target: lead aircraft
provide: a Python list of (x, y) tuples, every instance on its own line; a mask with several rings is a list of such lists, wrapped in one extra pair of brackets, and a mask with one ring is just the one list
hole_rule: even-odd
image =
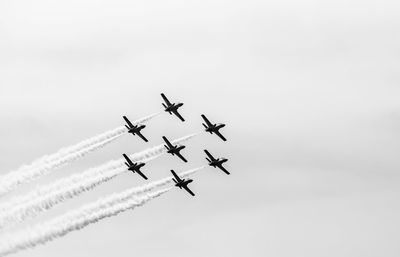
[(203, 113), (201, 116), (205, 122), (206, 123), (202, 123), (205, 128), (205, 131), (210, 133), (212, 134), (214, 133), (224, 141), (226, 141), (226, 138), (218, 131), (222, 128), (225, 127), (225, 124), (221, 123), (215, 124), (211, 123)]
[(172, 115), (172, 113), (174, 114), (183, 122), (186, 120), (179, 114), (178, 110), (182, 105), (183, 107), (183, 103), (171, 103), (163, 93), (161, 93), (161, 95), (165, 103), (166, 104), (162, 103), (165, 109), (164, 111), (167, 112)]

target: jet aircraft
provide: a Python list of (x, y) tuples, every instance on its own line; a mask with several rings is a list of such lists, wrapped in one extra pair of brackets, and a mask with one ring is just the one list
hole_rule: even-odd
[(123, 154), (123, 156), (126, 160), (126, 162), (125, 163), (128, 168), (128, 170), (132, 171), (134, 173), (136, 172), (138, 174), (143, 178), (146, 180), (148, 179), (140, 170), (144, 165), (145, 167), (145, 163), (133, 163), (129, 157), (125, 154)]
[(179, 189), (184, 189), (190, 194), (193, 196), (195, 196), (195, 194), (188, 188), (188, 184), (194, 181), (191, 179), (185, 180), (187, 179), (182, 179), (173, 171), (175, 170), (171, 170), (172, 174), (173, 174), (174, 178), (172, 178), (175, 183), (175, 186), (181, 188)]
[(137, 135), (141, 138), (146, 142), (148, 142), (148, 140), (141, 134), (141, 130), (145, 128), (146, 126), (142, 124), (143, 125), (133, 125), (126, 116), (123, 116), (123, 117), (126, 122), (128, 124), (124, 126), (128, 129), (128, 133), (131, 133), (133, 135)]
[(175, 155), (185, 162), (187, 162), (187, 160), (181, 155), (180, 151), (186, 147), (183, 145), (172, 145), (169, 141), (164, 135), (163, 137), (162, 137), (166, 144), (167, 145), (163, 145), (166, 147), (168, 153)]
[(201, 116), (205, 122), (206, 124), (203, 123), (204, 128), (205, 126), (205, 131), (210, 133), (212, 134), (214, 133), (224, 141), (226, 141), (226, 139), (218, 130), (226, 126), (225, 125), (225, 124), (220, 123), (216, 124), (212, 124), (203, 113)]
[(205, 159), (209, 162), (209, 166), (211, 166), (215, 168), (219, 168), (220, 169), (228, 175), (231, 174), (222, 166), (223, 164), (229, 160), (225, 158), (217, 158), (217, 159), (212, 156), (208, 151), (209, 150), (204, 150), (204, 151), (207, 155), (209, 157)]
[(166, 104), (162, 103), (162, 104), (164, 107), (166, 112), (167, 112), (172, 115), (172, 113), (174, 114), (183, 122), (185, 121), (183, 117), (179, 114), (178, 109), (184, 104), (182, 103), (171, 103), (163, 93), (161, 93), (161, 95), (165, 103)]

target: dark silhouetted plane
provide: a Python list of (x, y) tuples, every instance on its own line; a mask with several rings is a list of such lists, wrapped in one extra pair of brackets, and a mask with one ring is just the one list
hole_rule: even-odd
[(205, 122), (206, 124), (203, 123), (204, 128), (205, 126), (205, 131), (210, 133), (212, 134), (214, 133), (224, 141), (226, 141), (226, 139), (218, 130), (226, 126), (225, 125), (225, 124), (220, 123), (216, 124), (212, 124), (203, 113), (201, 116)]
[(128, 133), (131, 133), (133, 135), (137, 135), (141, 138), (146, 142), (148, 142), (148, 140), (142, 135), (140, 131), (146, 127), (146, 126), (142, 124), (143, 125), (133, 125), (126, 116), (123, 116), (124, 119), (128, 125), (126, 125), (124, 126), (128, 129)]
[(218, 158), (216, 159), (206, 150), (203, 151), (207, 154), (208, 158), (205, 159), (209, 162), (209, 166), (216, 168), (218, 167), (220, 169), (228, 175), (231, 174), (221, 165), (224, 163), (228, 161), (228, 159), (224, 158)]
[(171, 170), (172, 173), (174, 177), (173, 180), (175, 182), (175, 186), (181, 188), (179, 189), (184, 189), (190, 194), (193, 196), (195, 196), (195, 194), (188, 188), (188, 184), (194, 181), (192, 179), (184, 180), (186, 179), (182, 179), (173, 171), (175, 170)]
[(132, 171), (134, 173), (136, 172), (138, 174), (146, 180), (148, 179), (140, 170), (144, 165), (145, 167), (145, 163), (133, 163), (130, 159), (126, 154), (123, 154), (123, 156), (126, 160), (126, 162), (125, 163), (128, 168), (128, 170)]
[(185, 146), (183, 145), (172, 145), (164, 135), (163, 137), (162, 137), (166, 144), (167, 145), (163, 145), (166, 147), (168, 153), (178, 156), (179, 158), (185, 162), (187, 162), (187, 161), (180, 153), (181, 150), (185, 148)]
[(183, 106), (183, 103), (173, 103), (171, 104), (169, 100), (167, 98), (162, 92), (161, 95), (165, 103), (166, 104), (162, 103), (162, 104), (164, 107), (166, 112), (167, 112), (172, 115), (172, 113), (176, 115), (181, 121), (185, 121), (183, 117), (178, 113), (178, 109), (182, 106)]

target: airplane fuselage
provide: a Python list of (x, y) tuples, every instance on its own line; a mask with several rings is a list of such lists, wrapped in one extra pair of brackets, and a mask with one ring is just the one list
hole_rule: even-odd
[(168, 148), (167, 146), (168, 151), (167, 152), (173, 155), (179, 153), (181, 150), (185, 148), (185, 146), (176, 146), (172, 148)]
[(220, 123), (218, 124), (213, 124), (213, 125), (206, 128), (206, 131), (211, 133), (215, 132), (224, 127), (225, 127), (225, 124)]
[(135, 164), (133, 165), (128, 167), (128, 170), (133, 171), (133, 172), (137, 170), (141, 170), (139, 169), (141, 168), (146, 165), (143, 163), (137, 163), (139, 164)]
[(177, 182), (176, 181), (174, 178), (175, 183), (176, 182), (175, 186), (179, 187), (181, 190), (184, 186), (185, 187), (190, 183), (194, 181), (191, 179), (187, 180), (183, 179), (181, 181)]
[(172, 104), (168, 106), (167, 106), (163, 104), (165, 108), (165, 111), (171, 113), (169, 114), (173, 114), (171, 112), (178, 110), (183, 104), (184, 103), (178, 103), (176, 104), (174, 103)]
[(228, 159), (222, 158), (221, 159), (217, 159), (213, 161), (210, 162), (209, 165), (215, 168), (219, 166), (228, 161)]
[(145, 125), (141, 125), (139, 126), (135, 126), (128, 128), (128, 133), (135, 134), (139, 132), (147, 126)]

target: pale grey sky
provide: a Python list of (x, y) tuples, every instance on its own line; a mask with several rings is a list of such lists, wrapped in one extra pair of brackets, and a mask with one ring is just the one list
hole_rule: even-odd
[[(399, 177), (400, 123), (400, 47), (400, 4), (396, 1), (164, 1), (29, 1), (0, 1), (0, 165), (2, 174), (36, 158), (122, 124), (122, 114), (134, 119), (162, 110), (160, 93), (164, 91), (171, 100), (185, 102), (181, 113), (188, 120), (185, 124), (165, 114), (149, 122), (144, 132), (151, 141), (146, 144), (130, 136), (124, 136), (115, 143), (69, 166), (18, 190), (17, 194), (118, 157), (123, 152), (131, 153), (161, 143), (161, 136), (178, 137), (201, 130), (200, 114), (205, 113), (210, 119), (228, 124), (223, 130), (229, 140), (225, 143), (205, 134), (189, 141), (185, 150), (190, 163), (184, 164), (165, 155), (146, 166), (152, 180), (166, 176), (171, 168), (181, 171), (204, 164), (203, 148), (207, 148), (215, 154), (229, 158), (227, 168), (233, 173), (229, 177), (211, 168), (194, 175), (193, 190), (198, 194), (194, 199), (176, 190), (138, 209), (104, 221), (41, 247), (20, 253), (15, 256), (144, 256), (318, 256), (399, 256), (400, 203)], [(22, 227), (53, 217), (103, 196), (143, 183), (137, 177), (127, 173), (83, 196), (66, 203)]]

